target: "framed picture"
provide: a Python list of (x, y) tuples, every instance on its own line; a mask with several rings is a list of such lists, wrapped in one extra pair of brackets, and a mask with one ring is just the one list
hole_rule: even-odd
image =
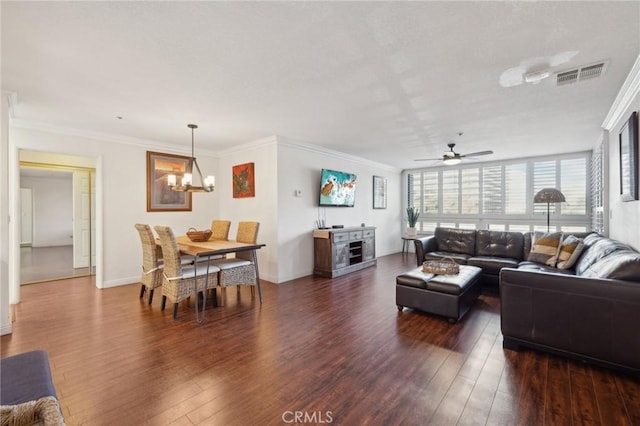
[(373, 209), (387, 209), (387, 179), (379, 176), (373, 176)]
[(640, 184), (638, 181), (638, 162), (640, 161), (638, 147), (638, 119), (637, 112), (633, 112), (631, 116), (623, 126), (619, 134), (620, 154), (620, 192), (622, 201), (633, 201), (639, 199), (638, 194)]
[(192, 194), (189, 192), (179, 192), (173, 191), (168, 187), (167, 176), (172, 173), (179, 175), (190, 169), (191, 157), (148, 151), (147, 152), (147, 212), (154, 212), (181, 211), (192, 211)]
[(232, 170), (233, 198), (240, 198), (255, 197), (255, 185), (254, 162), (233, 166)]

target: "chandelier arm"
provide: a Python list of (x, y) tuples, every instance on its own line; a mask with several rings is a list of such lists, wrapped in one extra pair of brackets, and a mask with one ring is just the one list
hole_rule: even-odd
[(199, 176), (200, 180), (200, 184), (204, 189), (204, 181), (203, 176), (200, 169), (196, 159), (197, 158), (193, 157), (193, 163), (195, 166)]

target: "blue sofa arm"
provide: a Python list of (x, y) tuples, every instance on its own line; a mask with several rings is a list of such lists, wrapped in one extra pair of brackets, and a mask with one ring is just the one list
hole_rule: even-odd
[(11, 424), (23, 424), (25, 419), (34, 420), (43, 420), (45, 425), (64, 425), (64, 420), (58, 404), (57, 397), (53, 383), (47, 353), (43, 351), (32, 351), (0, 359), (0, 394), (1, 416)]

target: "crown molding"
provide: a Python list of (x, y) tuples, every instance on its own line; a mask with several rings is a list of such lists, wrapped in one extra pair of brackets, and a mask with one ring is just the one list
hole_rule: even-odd
[(18, 103), (18, 96), (17, 92), (12, 91), (2, 90), (2, 96), (7, 99), (6, 100), (8, 105), (8, 109), (11, 120), (15, 119), (15, 107)]
[(318, 154), (329, 156), (337, 159), (346, 160), (372, 167), (383, 169), (392, 172), (400, 173), (402, 170), (396, 167), (381, 163), (369, 160), (349, 154), (308, 143), (290, 139), (277, 135), (278, 145), (307, 151)]
[[(122, 135), (98, 132), (59, 126), (42, 122), (36, 122), (20, 119), (13, 119), (11, 127), (56, 134), (71, 137), (80, 137), (114, 144), (118, 144), (141, 147), (153, 151), (168, 151), (176, 153), (190, 155), (191, 153), (190, 147), (161, 143), (151, 140), (130, 137)], [(217, 157), (217, 152), (204, 149), (198, 149), (198, 153), (211, 157)]]
[(605, 130), (611, 131), (617, 123), (621, 121), (625, 116), (626, 112), (632, 104), (633, 101), (640, 92), (640, 55), (639, 55), (612, 105), (602, 125)]
[(250, 142), (243, 143), (234, 147), (219, 151), (217, 151), (217, 157), (223, 157), (245, 151), (248, 149), (252, 149), (269, 146), (277, 145), (278, 139), (277, 135), (274, 135), (262, 138)]

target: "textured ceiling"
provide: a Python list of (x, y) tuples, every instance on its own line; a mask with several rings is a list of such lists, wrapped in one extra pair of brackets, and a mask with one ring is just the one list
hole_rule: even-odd
[[(599, 135), (601, 124), (640, 51), (640, 2), (228, 2), (2, 2), (2, 89), (18, 93), (15, 118), (28, 121), (190, 147), (189, 123), (197, 123), (196, 150), (216, 151), (275, 134), (294, 140), (315, 144), (400, 168), (422, 166), (414, 158), (440, 156), (452, 140), (460, 153), (495, 150), (490, 160), (591, 149)], [(537, 84), (522, 84), (521, 73), (548, 67), (554, 72), (608, 59), (607, 72), (600, 78), (558, 87), (552, 77)]]

